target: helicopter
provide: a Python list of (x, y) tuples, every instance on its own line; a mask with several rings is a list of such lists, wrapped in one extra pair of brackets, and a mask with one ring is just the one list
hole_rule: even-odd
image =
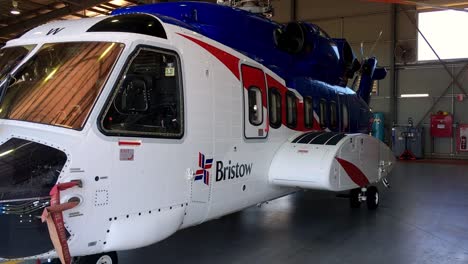
[[(376, 57), (358, 59), (345, 39), (332, 38), (319, 26), (306, 22), (276, 23), (268, 19), (269, 5), (241, 5), (242, 0), (227, 3), (169, 2), (118, 9), (109, 16), (69, 21), (57, 21), (42, 25), (9, 42), (0, 51), (0, 127), (0, 212), (0, 227), (4, 236), (0, 244), (0, 256), (3, 260), (59, 258), (62, 263), (117, 263), (116, 251), (133, 249), (156, 243), (183, 229), (242, 210), (251, 206), (307, 189), (349, 193), (350, 206), (357, 208), (364, 202), (371, 211), (377, 209), (380, 199), (376, 184), (387, 179), (396, 160), (388, 146), (369, 135), (372, 113), (369, 107), (371, 89), (374, 82), (385, 78), (387, 70), (379, 66)], [(356, 89), (347, 86), (355, 82)]]

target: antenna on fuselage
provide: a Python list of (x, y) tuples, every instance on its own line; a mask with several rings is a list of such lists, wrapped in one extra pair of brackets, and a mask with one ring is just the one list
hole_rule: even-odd
[(383, 34), (383, 30), (381, 30), (369, 53), (369, 57), (363, 57), (359, 77), (359, 90), (358, 88), (357, 93), (368, 105), (370, 101), (370, 96), (373, 89), (376, 83), (376, 81), (384, 79), (387, 74), (386, 68), (378, 67), (378, 62), (375, 55), (373, 54), (377, 45), (382, 37)]
[(377, 45), (380, 41), (382, 37), (383, 33), (383, 30), (381, 30), (378, 37), (377, 38), (372, 47), (370, 51), (369, 56), (373, 56), (372, 55), (374, 52)]
[(360, 44), (361, 58), (361, 62), (364, 58), (364, 42), (363, 40)]
[(355, 76), (352, 84), (351, 87), (352, 90), (356, 90), (356, 85), (358, 84), (358, 80), (360, 83), (361, 74), (362, 70), (362, 66), (366, 59), (365, 57), (364, 46), (364, 42), (363, 40), (360, 44), (360, 58), (361, 66), (359, 70), (357, 72), (356, 76)]
[(373, 54), (375, 50), (383, 35), (383, 30), (381, 30), (376, 40), (371, 48), (369, 53), (367, 55), (369, 56), (366, 56), (364, 48), (364, 42), (363, 40), (360, 44), (360, 48), (361, 58), (360, 57), (361, 63), (361, 69), (358, 71), (359, 73), (354, 79), (351, 87), (354, 91), (356, 86), (358, 83), (358, 79), (360, 84), (360, 80), (363, 68), (365, 64), (368, 59), (374, 57)]

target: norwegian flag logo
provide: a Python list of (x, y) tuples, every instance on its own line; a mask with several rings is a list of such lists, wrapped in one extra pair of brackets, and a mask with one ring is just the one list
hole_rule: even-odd
[(205, 155), (201, 153), (199, 153), (199, 168), (201, 168), (197, 170), (195, 174), (195, 181), (202, 180), (207, 185), (209, 185), (210, 178), (210, 174), (209, 171), (211, 168), (213, 163), (213, 159), (205, 159)]

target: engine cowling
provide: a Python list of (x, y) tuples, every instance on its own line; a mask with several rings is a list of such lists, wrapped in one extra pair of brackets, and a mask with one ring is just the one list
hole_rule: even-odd
[(389, 174), (395, 163), (395, 158), (390, 149), (382, 142), (368, 135), (362, 134), (349, 134), (329, 132), (309, 132), (296, 136), (284, 144), (275, 155), (269, 170), (269, 179), (270, 183), (281, 186), (334, 191), (342, 191), (362, 187), (378, 182)]

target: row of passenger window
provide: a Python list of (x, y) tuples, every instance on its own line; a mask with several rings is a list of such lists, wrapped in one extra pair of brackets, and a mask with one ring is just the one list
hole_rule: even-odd
[[(332, 129), (338, 129), (338, 115), (339, 111), (338, 104), (334, 101), (326, 102), (328, 101), (322, 98), (319, 102), (319, 111), (320, 127), (325, 129), (328, 125)], [(283, 102), (281, 93), (275, 88), (269, 88), (269, 115), (270, 127), (277, 128), (281, 127), (283, 118)], [(257, 126), (263, 124), (263, 109), (261, 101), (261, 90), (256, 87), (250, 87), (248, 92), (249, 96), (249, 115), (251, 124)], [(288, 91), (285, 95), (286, 96), (285, 105), (285, 111), (286, 125), (290, 128), (297, 128), (298, 124), (298, 99), (292, 91)], [(314, 127), (315, 118), (314, 117), (314, 101), (312, 97), (308, 96), (304, 98), (304, 127), (310, 129)], [(341, 125), (342, 123), (341, 131), (348, 131), (349, 126), (348, 115), (348, 108), (346, 104), (342, 102), (341, 106), (342, 116)], [(329, 106), (330, 112), (329, 110), (330, 116), (327, 115), (327, 106)], [(327, 126), (327, 120), (329, 121)]]

